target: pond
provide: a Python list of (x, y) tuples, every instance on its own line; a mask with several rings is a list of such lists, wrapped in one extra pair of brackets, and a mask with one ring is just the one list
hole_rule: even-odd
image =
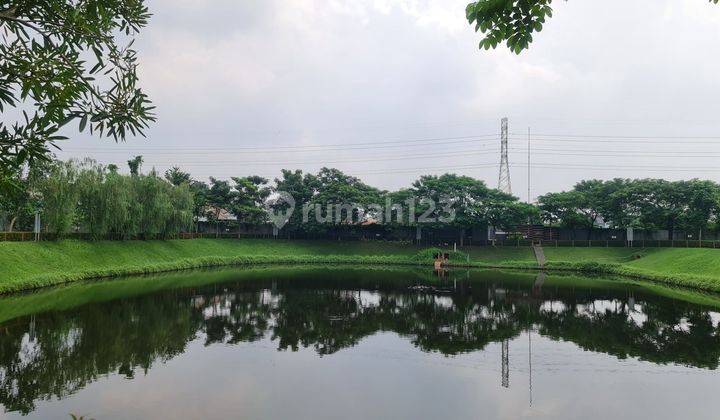
[(429, 418), (506, 418), (591, 419), (624, 418), (717, 418), (720, 411), (718, 363), (720, 358), (720, 297), (615, 280), (540, 273), (454, 270), (442, 273), (418, 269), (328, 267), (258, 267), (186, 272), (85, 283), (0, 298), (0, 418), (69, 419), (70, 413), (96, 419), (185, 418), (220, 419)]

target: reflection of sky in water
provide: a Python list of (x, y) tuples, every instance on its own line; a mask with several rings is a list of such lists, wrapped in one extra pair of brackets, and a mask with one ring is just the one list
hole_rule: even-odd
[[(235, 346), (219, 345), (204, 347), (202, 338), (191, 343), (184, 354), (154, 367), (145, 375), (140, 371), (132, 381), (115, 375), (89, 385), (85, 390), (65, 400), (39, 403), (31, 418), (63, 418), (63, 412), (86, 413), (96, 418), (201, 418), (205, 419), (242, 418), (358, 419), (371, 418), (512, 418), (525, 417), (557, 419), (655, 418), (660, 419), (693, 418), (712, 418), (720, 405), (714, 398), (720, 379), (715, 371), (675, 366), (663, 366), (631, 359), (621, 360), (599, 353), (579, 351), (575, 344), (552, 341), (532, 333), (532, 392), (529, 375), (529, 340), (526, 332), (510, 342), (510, 388), (500, 387), (500, 343), (489, 344), (484, 351), (448, 357), (435, 353), (423, 353), (394, 333), (379, 333), (365, 339), (356, 347), (320, 357), (311, 349), (301, 349), (297, 352), (278, 352), (275, 345), (267, 339)], [(20, 418), (6, 413), (7, 418)]]

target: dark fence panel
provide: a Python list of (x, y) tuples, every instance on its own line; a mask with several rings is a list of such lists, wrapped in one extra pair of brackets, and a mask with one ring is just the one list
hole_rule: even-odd
[[(480, 239), (474, 239), (470, 236), (466, 236), (462, 246), (458, 237), (451, 237), (443, 235), (434, 235), (430, 232), (423, 231), (422, 239), (418, 241), (414, 239), (414, 232), (396, 231), (382, 232), (378, 230), (363, 232), (352, 232), (333, 231), (311, 235), (305, 234), (290, 234), (280, 231), (278, 239), (304, 240), (379, 241), (386, 241), (411, 244), (417, 246), (432, 246), (451, 247), (456, 243), (458, 247), (465, 246), (530, 247), (534, 242), (546, 247), (578, 247), (586, 248), (609, 247), (656, 248), (666, 247), (683, 248), (699, 248), (720, 249), (720, 240), (694, 240), (690, 239), (676, 240), (636, 240), (632, 242), (627, 242), (623, 240), (551, 240), (533, 241), (526, 239), (506, 239), (488, 240), (484, 238)], [(223, 232), (219, 233), (211, 232), (189, 232), (162, 238), (163, 239), (226, 239), (273, 238), (272, 233), (260, 232)], [(137, 240), (154, 239), (142, 236), (129, 238), (125, 238), (118, 235), (111, 235), (101, 238), (94, 237), (89, 233), (73, 232), (63, 236), (62, 239), (88, 240)], [(10, 242), (35, 241), (35, 234), (31, 232), (0, 232), (0, 242)], [(59, 239), (56, 235), (49, 233), (43, 233), (39, 236), (41, 241), (53, 241)]]

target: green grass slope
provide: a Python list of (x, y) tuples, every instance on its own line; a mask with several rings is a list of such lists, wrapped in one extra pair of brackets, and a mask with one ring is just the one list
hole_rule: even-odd
[(644, 253), (641, 258), (628, 262), (626, 266), (636, 269), (665, 274), (692, 275), (697, 275), (710, 277), (720, 279), (720, 249), (704, 249), (663, 248), (659, 249), (654, 249)]
[(351, 242), (293, 241), (252, 239), (236, 240), (222, 240), (203, 239), (197, 240), (153, 241), (100, 241), (96, 242), (74, 241), (46, 242), (0, 242), (0, 293), (4, 293), (83, 279), (118, 275), (168, 271), (176, 269), (249, 263), (275, 263), (279, 262), (296, 263), (308, 262), (409, 263), (418, 251), (416, 247), (390, 243), (370, 242)]
[[(31, 243), (0, 242), (0, 294), (90, 278), (170, 271), (179, 269), (242, 264), (302, 264), (313, 263), (336, 264), (405, 264), (432, 263), (428, 253), (417, 246), (380, 242), (290, 241), (262, 239), (222, 240), (205, 239), (201, 240), (98, 242), (68, 241)], [(549, 269), (615, 274), (720, 292), (720, 249), (680, 249), (572, 248), (544, 247)], [(528, 247), (471, 247), (463, 249), (469, 256), (471, 265), (482, 267), (536, 268), (532, 250)], [(465, 258), (454, 257), (452, 262), (466, 264)]]
[[(591, 260), (599, 262), (614, 263), (625, 262), (631, 260), (632, 255), (640, 253), (639, 249), (619, 248), (608, 248), (604, 247), (590, 248), (548, 247), (544, 247), (544, 252), (548, 261), (565, 262), (578, 262)], [(514, 262), (535, 264), (535, 259), (534, 254), (531, 248), (527, 247), (474, 247), (464, 248), (463, 251), (469, 253), (473, 260), (489, 263), (495, 262), (500, 263)]]

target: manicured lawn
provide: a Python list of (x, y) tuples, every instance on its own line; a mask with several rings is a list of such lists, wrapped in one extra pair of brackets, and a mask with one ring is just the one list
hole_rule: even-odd
[(375, 262), (410, 262), (420, 248), (410, 245), (376, 242), (293, 241), (252, 239), (234, 240), (199, 239), (195, 240), (152, 241), (99, 241), (95, 242), (77, 241), (43, 242), (0, 242), (0, 293), (89, 278), (136, 273), (165, 271), (174, 269), (252, 262), (273, 262), (281, 258), (286, 262), (317, 262), (324, 259), (330, 262)]
[[(419, 259), (418, 252), (425, 248), (397, 243), (374, 242), (296, 241), (261, 239), (203, 239), (199, 240), (100, 242), (68, 241), (32, 243), (0, 242), (0, 293), (15, 291), (90, 278), (167, 271), (186, 268), (255, 263), (282, 263), (405, 264), (431, 264), (429, 254)], [(676, 248), (672, 249), (582, 248), (544, 247), (549, 269), (579, 270), (586, 272), (620, 274), (675, 284), (720, 291), (720, 250)], [(535, 267), (534, 255), (530, 247), (467, 247), (459, 250), (468, 254), (472, 265), (529, 268)], [(466, 263), (465, 256), (457, 255), (450, 262)]]
[[(545, 255), (548, 261), (578, 262), (590, 260), (601, 262), (625, 262), (630, 260), (632, 255), (641, 253), (641, 250), (625, 248), (608, 248), (604, 247), (586, 248), (554, 247), (544, 247)], [(525, 246), (523, 247), (471, 247), (462, 249), (462, 251), (469, 253), (472, 259), (485, 262), (502, 262), (513, 261), (534, 263), (535, 259), (532, 248)]]
[(167, 262), (188, 258), (211, 257), (314, 255), (404, 255), (411, 256), (418, 252), (418, 247), (378, 242), (343, 242), (263, 240), (259, 239), (226, 240), (198, 239), (196, 240), (150, 241), (101, 241), (93, 242), (77, 241), (43, 242), (38, 243), (28, 242), (0, 242), (0, 281), (9, 281), (56, 272), (64, 273), (130, 265), (137, 266)]
[(720, 282), (720, 249), (702, 249), (663, 248), (651, 250), (639, 259), (626, 263), (630, 267), (666, 274), (693, 274), (718, 278)]

